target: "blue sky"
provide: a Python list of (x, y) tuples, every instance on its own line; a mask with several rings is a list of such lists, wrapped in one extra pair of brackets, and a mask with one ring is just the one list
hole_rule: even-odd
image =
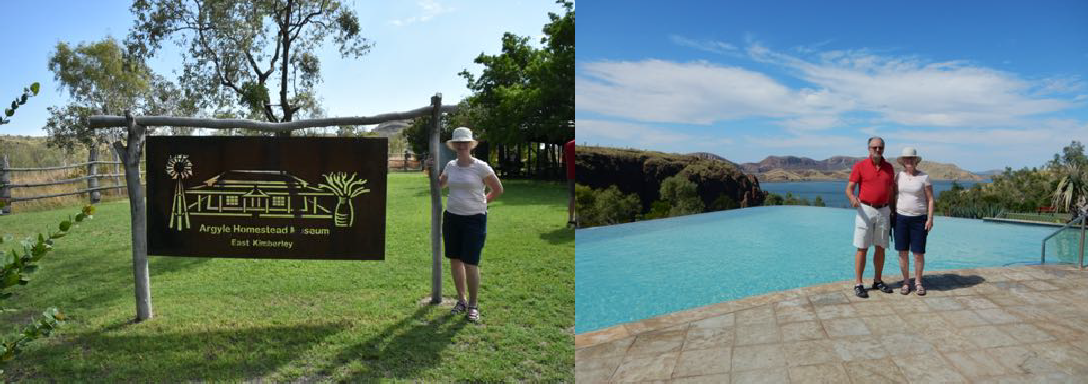
[[(470, 94), (458, 72), (465, 69), (478, 75), (483, 68), (472, 61), (480, 53), (499, 54), (504, 31), (528, 37), (538, 46), (548, 12), (562, 13), (562, 8), (550, 0), (492, 1), (456, 0), (382, 1), (342, 0), (357, 11), (364, 36), (376, 44), (369, 53), (356, 60), (341, 59), (331, 41), (319, 52), (324, 80), (317, 89), (327, 116), (367, 116), (428, 106), (434, 93), (443, 93), (443, 104), (454, 104)], [(0, 102), (7, 103), (20, 94), (23, 88), (36, 81), (42, 84), (41, 94), (18, 109), (10, 124), (0, 126), (0, 134), (45, 135), (43, 128), (48, 117), (47, 107), (67, 104), (67, 91), (60, 91), (46, 65), (59, 40), (75, 44), (100, 40), (108, 36), (123, 39), (134, 21), (129, 9), (131, 1), (34, 0), (5, 3), (0, 35), (5, 36), (0, 57)], [(153, 70), (176, 81), (173, 70), (180, 70), (181, 57), (172, 42), (150, 62)]]
[(1072, 140), (1088, 142), (1088, 1), (730, 1), (682, 2), (680, 6), (664, 6), (659, 2), (597, 1), (582, 4), (577, 37), (576, 100), (577, 141), (581, 144), (636, 148), (678, 153), (712, 152), (736, 162), (756, 162), (770, 155), (792, 155), (823, 159), (837, 155), (866, 156), (865, 139), (876, 134), (887, 139), (887, 156), (896, 157), (904, 146), (914, 146), (925, 159), (954, 163), (971, 171), (1042, 165)]

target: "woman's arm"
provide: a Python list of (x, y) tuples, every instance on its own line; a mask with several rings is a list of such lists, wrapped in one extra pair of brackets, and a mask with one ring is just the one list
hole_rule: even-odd
[(449, 175), (444, 172), (442, 173), (441, 173), (438, 179), (440, 188), (445, 188), (448, 184), (448, 176)]
[(927, 220), (925, 224), (925, 229), (927, 232), (931, 229), (933, 225), (933, 221), (934, 209), (935, 205), (933, 193), (933, 189), (932, 185), (926, 185), (924, 188), (927, 200)]
[(493, 201), (503, 194), (504, 190), (500, 180), (494, 174), (486, 176), (483, 180), (484, 182), (490, 189), (490, 193), (486, 195), (486, 202), (489, 203)]

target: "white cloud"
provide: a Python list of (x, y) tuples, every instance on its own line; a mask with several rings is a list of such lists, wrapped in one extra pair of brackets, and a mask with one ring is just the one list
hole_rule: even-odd
[(711, 40), (694, 40), (673, 34), (670, 39), (673, 43), (678, 45), (697, 49), (718, 54), (738, 54), (738, 48), (734, 45), (723, 42)]
[(585, 119), (576, 119), (577, 135), (579, 140), (588, 139), (594, 140), (605, 139), (612, 141), (625, 142), (634, 147), (643, 148), (650, 148), (659, 147), (663, 144), (673, 144), (693, 141), (693, 136), (672, 132), (667, 129), (656, 128), (643, 125), (603, 120)]
[[(835, 50), (815, 53), (810, 60), (776, 52), (750, 39), (744, 51), (751, 60), (787, 69), (787, 74), (809, 85), (793, 89), (764, 73), (747, 68), (704, 62), (682, 63), (652, 59), (637, 61), (583, 63), (576, 81), (576, 104), (578, 109), (643, 121), (700, 124), (748, 118), (772, 118), (784, 127), (796, 130), (826, 129), (847, 124), (840, 115), (847, 112), (871, 112), (876, 118), (862, 123), (890, 123), (914, 126), (945, 127), (1000, 127), (1023, 126), (1032, 116), (1074, 108), (1084, 101), (1083, 94), (1073, 98), (1058, 98), (1052, 94), (1076, 92), (1084, 87), (1078, 79), (1058, 77), (1035, 81), (1024, 80), (1015, 74), (959, 61), (927, 62), (915, 56), (882, 56), (866, 50)], [(674, 43), (704, 50), (730, 52), (737, 49), (725, 43), (692, 40), (672, 35)]]
[(422, 0), (417, 3), (421, 9), (421, 14), (407, 18), (391, 20), (389, 23), (395, 26), (400, 27), (406, 26), (418, 22), (426, 22), (441, 14), (451, 12), (455, 9), (446, 7), (434, 0)]

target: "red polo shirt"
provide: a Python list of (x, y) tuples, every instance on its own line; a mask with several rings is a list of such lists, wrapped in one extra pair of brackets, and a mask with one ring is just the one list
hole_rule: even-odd
[(894, 178), (894, 171), (892, 166), (886, 159), (882, 161), (879, 168), (875, 166), (870, 158), (867, 158), (854, 164), (848, 181), (857, 183), (859, 189), (858, 196), (859, 200), (868, 205), (879, 205), (888, 204), (888, 199)]
[(571, 180), (575, 179), (575, 144), (574, 139), (564, 144), (564, 160), (566, 167), (567, 179)]

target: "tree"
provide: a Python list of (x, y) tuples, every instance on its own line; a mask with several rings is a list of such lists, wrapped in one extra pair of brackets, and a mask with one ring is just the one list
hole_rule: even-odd
[(521, 37), (508, 32), (502, 37), (502, 53), (498, 55), (479, 55), (473, 62), (486, 66), (478, 78), (464, 70), (460, 73), (467, 81), (467, 87), (475, 92), (467, 101), (484, 112), (477, 116), (476, 125), (482, 129), (488, 139), (500, 143), (515, 143), (529, 141), (560, 143), (574, 139), (574, 73), (575, 15), (572, 3), (559, 0), (565, 12), (562, 16), (549, 12), (550, 22), (543, 27), (545, 37), (540, 40), (544, 47), (540, 49), (529, 46), (529, 37)]
[(76, 144), (82, 144), (92, 149), (111, 140), (117, 140), (125, 131), (119, 128), (92, 130), (86, 122), (86, 117), (94, 114), (121, 115), (124, 110), (140, 111), (156, 103), (148, 101), (155, 77), (145, 64), (130, 57), (113, 38), (107, 38), (98, 42), (82, 43), (75, 47), (63, 42), (59, 42), (49, 60), (49, 68), (62, 90), (67, 89), (71, 102), (63, 107), (49, 107), (50, 116), (45, 128), (50, 134), (49, 145), (71, 151)]
[[(136, 16), (136, 22), (126, 42), (139, 57), (152, 57), (166, 39), (172, 38), (179, 47), (188, 48), (188, 54), (183, 57), (183, 70), (180, 80), (186, 93), (200, 99), (200, 108), (214, 108), (217, 112), (230, 111), (237, 115), (255, 118), (261, 117), (270, 122), (290, 122), (300, 110), (312, 116), (321, 114), (314, 87), (321, 81), (320, 61), (314, 52), (329, 38), (338, 45), (342, 58), (357, 58), (368, 52), (372, 44), (360, 34), (361, 28), (355, 12), (336, 0), (164, 0), (160, 1), (134, 0), (130, 9)], [(270, 86), (278, 92), (278, 105), (271, 104)], [(279, 106), (279, 115), (274, 111), (273, 106)]]
[(1065, 164), (1060, 170), (1061, 177), (1056, 188), (1053, 193), (1053, 205), (1062, 210), (1073, 213), (1074, 219), (1080, 215), (1088, 213), (1088, 169), (1075, 164)]
[(663, 180), (660, 190), (661, 199), (669, 203), (671, 207), (669, 213), (669, 217), (699, 213), (703, 213), (704, 205), (697, 192), (697, 186), (685, 177), (681, 175), (675, 175)]

